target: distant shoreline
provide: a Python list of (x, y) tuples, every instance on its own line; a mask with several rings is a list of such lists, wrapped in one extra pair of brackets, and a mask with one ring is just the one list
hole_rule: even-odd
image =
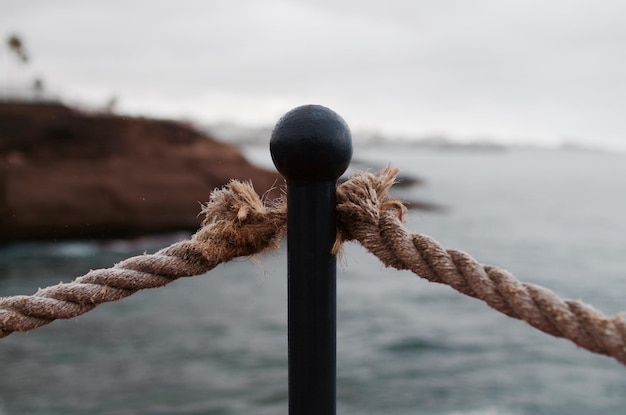
[(0, 104), (0, 242), (49, 239), (104, 239), (180, 230), (195, 230), (201, 225), (200, 204), (207, 201), (212, 190), (225, 184), (232, 179), (251, 180), (260, 195), (282, 180), (277, 172), (255, 166), (247, 161), (236, 146), (222, 142), (182, 122), (97, 113), (86, 114), (57, 103), (12, 102)]

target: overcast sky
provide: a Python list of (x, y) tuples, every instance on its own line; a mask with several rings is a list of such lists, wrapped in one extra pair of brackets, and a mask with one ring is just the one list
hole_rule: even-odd
[(552, 144), (566, 139), (626, 150), (626, 2), (618, 0), (375, 0), (195, 0), (0, 0), (0, 36), (19, 33), (33, 59), (24, 69), (9, 61), (5, 46), (0, 51), (0, 80), (2, 84), (42, 76), (47, 89), (69, 99), (98, 106), (116, 95), (120, 112), (177, 118), (184, 117), (205, 122), (228, 120), (248, 124), (274, 124), (283, 113), (300, 104), (315, 103), (325, 105), (340, 113), (354, 130), (376, 130), (382, 133), (407, 135), (446, 134), (461, 140), (489, 138), (505, 141)]

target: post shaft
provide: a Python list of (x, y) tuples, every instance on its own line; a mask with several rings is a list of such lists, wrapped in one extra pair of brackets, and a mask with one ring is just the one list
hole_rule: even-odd
[(335, 414), (336, 388), (336, 258), (331, 253), (336, 234), (335, 211), (335, 199), (336, 181), (317, 183), (288, 183), (288, 257), (289, 383), (289, 411), (291, 415)]

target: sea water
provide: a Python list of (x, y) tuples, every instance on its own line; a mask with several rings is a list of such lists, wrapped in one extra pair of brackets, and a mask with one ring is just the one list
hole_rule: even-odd
[[(287, 414), (287, 350), (286, 245), (279, 252), (261, 256), (258, 260), (236, 259), (202, 276), (178, 280), (163, 288), (139, 292), (119, 302), (106, 304), (74, 320), (58, 321), (29, 333), (15, 333), (0, 340), (0, 415), (43, 414), (204, 414), (255, 415)], [(338, 344), (337, 405), (339, 414), (547, 415), (618, 414), (626, 409), (626, 368), (612, 358), (599, 356), (538, 331), (524, 323), (502, 315), (477, 300), (463, 296), (447, 286), (430, 283), (410, 273), (387, 269), (357, 244), (346, 244), (338, 273)], [(445, 209), (434, 212), (411, 210), (405, 227), (433, 237), (445, 247), (463, 250), (483, 263), (507, 268), (520, 280), (548, 287), (564, 298), (579, 299), (610, 315), (626, 310), (626, 157), (617, 154), (552, 151), (424, 151), (405, 146), (356, 149), (354, 166), (375, 169), (390, 162), (404, 173), (425, 178), (425, 185), (396, 190), (396, 197), (438, 204)], [(17, 244), (0, 248), (0, 295), (32, 294), (40, 287), (68, 281), (92, 269), (108, 267), (129, 256), (153, 251), (190, 235), (178, 234), (121, 241)]]

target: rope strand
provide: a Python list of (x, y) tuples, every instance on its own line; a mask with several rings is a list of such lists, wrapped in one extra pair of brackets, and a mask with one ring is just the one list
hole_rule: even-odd
[(387, 169), (378, 177), (368, 174), (361, 174), (338, 189), (338, 212), (345, 239), (356, 239), (369, 251), (375, 255), (387, 266), (403, 270), (409, 270), (421, 277), (433, 282), (445, 284), (464, 294), (484, 301), (491, 307), (510, 317), (525, 321), (532, 326), (551, 335), (568, 339), (580, 347), (596, 353), (611, 356), (626, 365), (626, 320), (623, 314), (608, 318), (590, 306), (578, 301), (561, 299), (550, 290), (531, 284), (520, 283), (507, 271), (491, 266), (482, 265), (467, 254), (459, 251), (445, 249), (430, 237), (422, 235), (409, 233), (402, 225), (406, 208), (385, 194), (371, 199), (379, 201), (378, 205), (359, 203), (359, 193), (351, 187), (375, 188), (374, 181), (394, 181), (397, 170)]
[(17, 296), (0, 298), (0, 339), (16, 331), (24, 332), (38, 328), (57, 319), (69, 319), (83, 314), (106, 302), (117, 301), (143, 289), (161, 287), (179, 278), (204, 274), (220, 264), (236, 257), (253, 255), (265, 249), (278, 247), (286, 231), (286, 225), (282, 219), (285, 215), (285, 206), (280, 204), (271, 209), (266, 208), (250, 184), (232, 181), (225, 189), (213, 191), (208, 204), (202, 208), (206, 216), (201, 229), (188, 240), (176, 243), (153, 254), (145, 254), (129, 258), (108, 269), (93, 270), (69, 283), (63, 283), (42, 289), (32, 296)]

